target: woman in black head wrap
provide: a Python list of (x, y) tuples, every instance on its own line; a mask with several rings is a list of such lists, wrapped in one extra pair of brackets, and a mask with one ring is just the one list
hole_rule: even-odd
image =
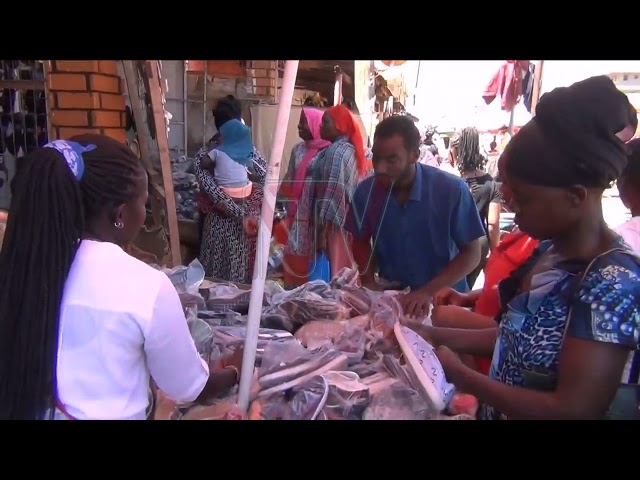
[(637, 353), (640, 317), (640, 262), (603, 220), (601, 199), (603, 192), (622, 173), (627, 161), (625, 143), (637, 128), (637, 117), (626, 96), (606, 77), (593, 77), (565, 88), (558, 88), (542, 97), (532, 120), (515, 135), (505, 150), (504, 187), (510, 191), (516, 224), (529, 235), (542, 241), (530, 259), (499, 285), (502, 309), (497, 318), (499, 328), (461, 333), (433, 328), (423, 332), (435, 343), (448, 346), (459, 353), (493, 355), (489, 378), (462, 365), (451, 349), (440, 347), (437, 352), (449, 380), (462, 390), (478, 397), (482, 405), (480, 418), (568, 419), (638, 418), (636, 393), (640, 368), (640, 359)]

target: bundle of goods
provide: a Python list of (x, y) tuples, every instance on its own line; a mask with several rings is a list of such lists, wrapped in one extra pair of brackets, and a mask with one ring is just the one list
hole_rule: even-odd
[(187, 173), (173, 173), (174, 191), (177, 215), (180, 219), (193, 220), (198, 220), (198, 209), (196, 201), (196, 197), (198, 190), (198, 183), (195, 175)]
[(172, 159), (171, 164), (177, 214), (180, 219), (194, 220), (198, 220), (198, 210), (196, 202), (196, 196), (199, 188), (193, 165), (193, 160), (183, 156), (176, 159)]
[[(458, 392), (448, 383), (432, 346), (413, 331), (399, 324), (404, 312), (396, 298), (401, 292), (374, 292), (357, 286), (358, 271), (344, 269), (330, 284), (320, 281), (309, 282), (294, 290), (284, 291), (276, 282), (266, 282), (250, 408), (245, 417), (235, 406), (237, 387), (226, 394), (225, 398), (213, 399), (205, 405), (174, 405), (159, 393), (155, 418), (172, 419), (385, 419), (473, 419), (478, 406), (475, 398)], [(200, 354), (212, 364), (243, 345), (246, 334), (246, 312), (249, 300), (249, 291), (230, 284), (204, 282), (204, 272), (195, 260), (191, 265), (167, 271), (182, 300), (190, 330)]]

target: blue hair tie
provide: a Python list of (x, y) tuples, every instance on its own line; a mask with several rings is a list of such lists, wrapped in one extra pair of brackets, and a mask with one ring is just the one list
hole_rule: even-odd
[(82, 178), (84, 171), (84, 161), (82, 155), (85, 152), (91, 151), (97, 148), (96, 145), (90, 144), (85, 147), (78, 143), (66, 140), (55, 140), (48, 143), (42, 148), (53, 148), (62, 154), (68, 166), (78, 181)]

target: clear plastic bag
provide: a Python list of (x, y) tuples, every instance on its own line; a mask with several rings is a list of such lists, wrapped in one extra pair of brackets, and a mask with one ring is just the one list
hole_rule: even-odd
[(294, 342), (276, 343), (269, 344), (264, 351), (261, 366), (257, 372), (260, 377), (278, 370), (285, 366), (295, 362), (302, 358), (310, 358), (311, 352), (298, 342)]
[(189, 308), (194, 307), (198, 310), (202, 310), (206, 309), (206, 304), (203, 297), (198, 293), (188, 293), (179, 293), (178, 295), (180, 299), (181, 304), (185, 310)]
[(170, 279), (179, 294), (190, 293), (197, 294), (200, 286), (204, 280), (205, 276), (205, 272), (204, 268), (197, 258), (187, 266), (179, 266), (169, 270), (164, 270), (167, 275)]
[(258, 383), (260, 388), (259, 397), (267, 396), (292, 389), (304, 384), (315, 376), (334, 370), (344, 370), (348, 365), (348, 358), (340, 352), (330, 349), (321, 349), (313, 351), (306, 349), (296, 340), (283, 343), (271, 342), (265, 348), (262, 363), (258, 373)]
[(292, 419), (301, 420), (359, 420), (370, 400), (367, 386), (361, 383), (357, 374), (347, 371), (332, 371), (315, 377), (293, 389), (290, 405)]
[(371, 297), (365, 289), (350, 285), (347, 285), (336, 291), (336, 296), (340, 301), (351, 309), (351, 313), (355, 316), (364, 315), (370, 312), (373, 306)]
[(246, 317), (235, 311), (215, 312), (207, 310), (199, 310), (197, 313), (197, 317), (205, 321), (213, 327), (226, 326), (230, 327), (237, 326), (242, 326), (246, 325)]
[(241, 313), (247, 313), (249, 306), (249, 302), (251, 293), (250, 290), (244, 290), (232, 285), (219, 284), (208, 288), (206, 295), (206, 309), (215, 312), (220, 312), (235, 311)]
[(204, 321), (196, 317), (187, 321), (188, 327), (198, 352), (204, 359), (208, 360), (211, 356), (211, 350), (214, 333), (211, 327)]
[(398, 382), (374, 396), (363, 414), (363, 420), (428, 420), (431, 416), (430, 411), (422, 397), (418, 392), (402, 382)]
[[(212, 338), (213, 343), (217, 346), (222, 354), (226, 356), (244, 345), (246, 334), (246, 326), (227, 327), (221, 326), (212, 329), (213, 333)], [(287, 342), (294, 340), (293, 336), (287, 332), (284, 331), (259, 328), (258, 341), (256, 355), (256, 360), (261, 363), (265, 348), (270, 344), (275, 343)]]
[(250, 406), (248, 414), (249, 420), (286, 420), (292, 418), (294, 416), (291, 412), (291, 408), (289, 404), (290, 393), (281, 392), (267, 397), (255, 399)]
[(358, 288), (359, 278), (359, 273), (357, 269), (347, 267), (343, 267), (333, 278), (330, 283), (331, 287), (335, 289), (339, 289), (344, 288), (349, 286)]
[(344, 332), (337, 337), (333, 344), (334, 349), (346, 355), (349, 360), (349, 364), (352, 365), (359, 363), (364, 358), (367, 341), (367, 336), (365, 333), (365, 328), (353, 323), (348, 323)]
[(321, 299), (335, 299), (335, 294), (333, 289), (326, 282), (319, 280), (308, 282), (294, 289), (287, 291), (283, 290), (279, 292), (272, 293), (270, 299), (270, 305), (278, 305), (289, 299), (306, 297), (306, 294), (314, 294)]

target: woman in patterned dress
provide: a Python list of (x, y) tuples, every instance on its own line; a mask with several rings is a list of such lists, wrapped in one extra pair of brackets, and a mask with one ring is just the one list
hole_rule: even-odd
[[(602, 193), (622, 172), (627, 162), (626, 142), (638, 126), (636, 113), (626, 96), (605, 76), (591, 78), (546, 94), (541, 98), (534, 118), (513, 137), (503, 154), (505, 158), (504, 184), (512, 196), (516, 222), (522, 231), (542, 241), (529, 260), (499, 284), (502, 310), (497, 316), (498, 328), (467, 330), (415, 327), (434, 344), (442, 345), (436, 351), (449, 381), (462, 391), (476, 396), (481, 402), (480, 419), (575, 419), (638, 418), (637, 394), (640, 363), (638, 344), (640, 325), (640, 260), (607, 225), (602, 215)], [(461, 354), (493, 355), (489, 377), (464, 366), (452, 349)]]
[[(225, 193), (215, 182), (214, 176), (206, 169), (202, 168), (201, 163), (202, 158), (207, 155), (211, 147), (203, 147), (196, 155), (194, 166), (201, 192), (204, 192), (210, 201), (200, 205), (201, 212), (205, 214), (199, 259), (203, 266), (208, 277), (240, 283), (250, 283), (255, 256), (256, 246), (256, 238), (247, 236), (243, 227), (243, 219), (250, 217), (258, 217), (260, 212), (266, 173), (266, 161), (255, 148), (251, 156), (254, 184), (251, 196), (244, 202), (238, 203)], [(215, 125), (218, 130), (228, 121), (234, 119), (241, 120), (240, 104), (236, 99), (228, 96), (221, 99), (213, 110)]]
[(285, 287), (290, 288), (307, 283), (309, 264), (313, 252), (311, 226), (312, 222), (312, 213), (311, 204), (314, 188), (311, 175), (313, 171), (313, 165), (319, 155), (331, 142), (324, 140), (320, 137), (320, 124), (322, 120), (323, 112), (312, 108), (302, 108), (298, 128), (299, 136), (303, 141), (293, 147), (288, 169), (283, 181), (280, 191), (280, 196), (285, 204), (287, 212), (287, 219), (288, 235), (284, 258), (284, 273)]

